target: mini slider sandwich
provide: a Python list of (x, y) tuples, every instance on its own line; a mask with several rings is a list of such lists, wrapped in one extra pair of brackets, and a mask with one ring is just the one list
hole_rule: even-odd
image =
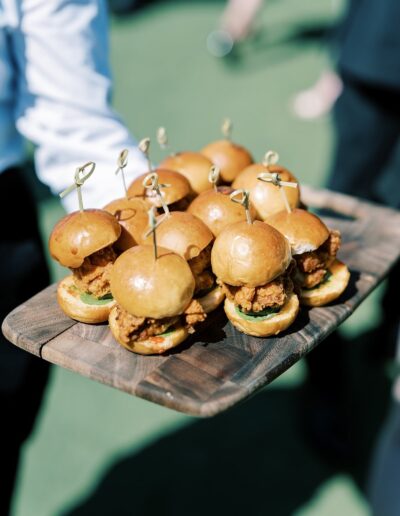
[(211, 143), (204, 147), (200, 152), (208, 158), (220, 169), (222, 182), (226, 184), (231, 184), (240, 173), (240, 172), (253, 163), (253, 159), (249, 151), (242, 146), (231, 141), (232, 124), (229, 119), (225, 119), (222, 126), (222, 132), (225, 138)]
[[(236, 328), (249, 335), (265, 337), (278, 334), (292, 324), (298, 314), (299, 302), (293, 290), (293, 284), (290, 277), (293, 265), (289, 243), (283, 235), (271, 226), (259, 221), (252, 222), (249, 215), (246, 222), (237, 222), (226, 227), (215, 240), (211, 256), (212, 268), (226, 295), (224, 309), (229, 319)], [(242, 203), (248, 206), (248, 192), (238, 191), (231, 194), (234, 200), (236, 195), (243, 192)]]
[[(75, 189), (78, 193), (79, 210), (64, 217), (56, 224), (49, 238), (49, 245), (50, 255), (62, 265), (71, 269), (72, 273), (59, 283), (57, 290), (57, 299), (60, 306), (65, 313), (72, 318), (85, 323), (97, 323), (106, 321), (113, 302), (110, 289), (110, 274), (116, 255), (113, 245), (121, 235), (121, 227), (116, 218), (104, 210), (93, 209), (83, 210), (81, 187), (94, 171), (95, 166), (94, 162), (89, 162), (76, 170), (74, 184), (59, 195), (63, 197)], [(86, 168), (90, 168), (89, 172), (83, 175)]]
[[(264, 220), (269, 216), (286, 208), (281, 193), (272, 183), (262, 182), (258, 180), (259, 176), (266, 173), (274, 174), (279, 174), (282, 181), (299, 183), (294, 175), (285, 168), (277, 164), (279, 158), (277, 153), (270, 151), (266, 153), (263, 163), (258, 163), (251, 165), (242, 171), (235, 180), (231, 186), (235, 189), (247, 189), (250, 193), (250, 200), (256, 210), (257, 216), (260, 220)], [(300, 191), (299, 187), (295, 188), (285, 187), (284, 188), (289, 204), (292, 209), (299, 206), (300, 200)]]
[[(199, 305), (205, 313), (209, 313), (217, 308), (219, 304), (223, 301), (225, 296), (221, 288), (216, 284), (216, 280), (211, 268), (211, 251), (214, 237), (212, 233), (206, 225), (199, 219), (193, 215), (187, 212), (171, 212), (168, 216), (163, 215), (158, 217), (158, 221), (162, 222), (159, 226), (157, 232), (157, 242), (163, 247), (171, 250), (183, 257), (187, 261), (195, 279), (195, 287), (194, 298), (198, 301)], [(146, 243), (149, 243), (149, 237)]]
[(149, 211), (150, 221), (150, 231), (153, 241), (153, 246), (135, 246), (119, 256), (114, 265), (111, 277), (111, 291), (117, 303), (110, 313), (109, 322), (111, 331), (118, 342), (130, 351), (142, 354), (160, 354), (176, 346), (185, 340), (189, 333), (193, 333), (195, 325), (205, 320), (207, 316), (198, 302), (193, 297), (195, 289), (195, 280), (187, 261), (182, 257), (168, 249), (157, 246), (157, 229), (163, 220), (156, 222), (153, 208)]
[[(209, 180), (215, 187), (202, 193), (193, 200), (188, 209), (188, 212), (202, 220), (205, 225), (209, 228), (215, 237), (228, 225), (232, 223), (246, 220), (245, 209), (240, 204), (231, 202), (230, 195), (233, 191), (232, 187), (226, 186), (216, 187), (219, 175), (219, 169), (214, 166), (210, 171)], [(256, 214), (254, 208), (250, 203), (250, 214), (253, 220)]]
[(316, 215), (301, 209), (295, 209), (290, 212), (282, 211), (266, 219), (266, 222), (282, 233), (290, 242), (292, 253), (297, 265), (294, 277), (295, 284), (300, 293), (300, 301), (303, 305), (314, 306), (322, 306), (338, 298), (346, 288), (350, 277), (350, 273), (346, 265), (335, 258), (341, 243), (341, 236), (338, 230), (329, 230), (326, 226)]

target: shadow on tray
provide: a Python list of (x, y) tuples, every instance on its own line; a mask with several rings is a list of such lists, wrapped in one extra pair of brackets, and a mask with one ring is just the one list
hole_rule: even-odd
[[(233, 409), (209, 420), (195, 420), (187, 426), (117, 461), (105, 472), (101, 481), (81, 503), (63, 514), (68, 516), (114, 514), (122, 515), (129, 514), (142, 515), (165, 514), (177, 516), (197, 515), (246, 514), (250, 515), (269, 514), (276, 516), (289, 515), (308, 501), (323, 483), (338, 472), (347, 471), (363, 489), (370, 455), (377, 432), (384, 416), (388, 391), (388, 383), (383, 374), (383, 361), (370, 354), (377, 336), (372, 332), (348, 343), (345, 363), (340, 365), (348, 371), (346, 391), (352, 415), (351, 425), (353, 430), (352, 461), (345, 466), (333, 462), (321, 450), (317, 451), (304, 431), (306, 425), (304, 419), (310, 400), (307, 389), (278, 388), (266, 390)], [(335, 367), (334, 350), (332, 346), (332, 367)]]

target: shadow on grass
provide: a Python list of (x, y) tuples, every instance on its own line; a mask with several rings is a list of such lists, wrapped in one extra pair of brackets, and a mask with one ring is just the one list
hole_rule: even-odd
[[(64, 513), (69, 516), (115, 514), (153, 515), (158, 514), (179, 516), (198, 515), (245, 514), (249, 515), (270, 514), (277, 516), (289, 515), (309, 500), (319, 486), (336, 473), (345, 469), (341, 466), (334, 466), (317, 453), (303, 436), (303, 419), (305, 403), (303, 390), (279, 388), (265, 391), (226, 413), (208, 420), (196, 420), (187, 426), (162, 438), (139, 451), (125, 456), (110, 467), (92, 493), (77, 506)], [(366, 335), (357, 341), (350, 342), (345, 366), (352, 370), (351, 381), (347, 389), (349, 404), (352, 408), (352, 424), (355, 438), (352, 462), (347, 469), (361, 488), (364, 484), (370, 454), (376, 434), (385, 412), (385, 404), (382, 400), (387, 399), (387, 384), (376, 361), (369, 360), (368, 350), (374, 335)]]

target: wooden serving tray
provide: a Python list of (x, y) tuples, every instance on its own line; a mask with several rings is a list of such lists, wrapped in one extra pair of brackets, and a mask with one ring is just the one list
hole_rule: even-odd
[(236, 331), (226, 319), (221, 308), (208, 319), (208, 324), (179, 347), (162, 356), (140, 356), (126, 350), (116, 343), (106, 325), (93, 326), (75, 322), (64, 315), (56, 303), (56, 285), (52, 285), (12, 311), (3, 322), (2, 329), (4, 334), (12, 343), (46, 360), (126, 392), (195, 416), (212, 416), (236, 404), (276, 378), (313, 348), (344, 321), (382, 280), (400, 255), (400, 212), (367, 203), (345, 195), (303, 187), (302, 198), (307, 205), (341, 214), (340, 218), (324, 217), (329, 227), (341, 229), (343, 242), (339, 256), (351, 269), (351, 281), (344, 295), (330, 307), (302, 309), (295, 323), (284, 333), (277, 337), (264, 339), (247, 336)]

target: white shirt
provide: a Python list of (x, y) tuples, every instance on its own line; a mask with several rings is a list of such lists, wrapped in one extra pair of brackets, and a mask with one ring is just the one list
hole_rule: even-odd
[[(124, 124), (110, 106), (111, 83), (108, 59), (108, 23), (106, 9), (103, 0), (0, 0), (0, 172), (11, 166), (22, 162), (25, 158), (24, 137), (35, 144), (35, 166), (39, 178), (50, 187), (53, 193), (57, 194), (72, 183), (76, 167), (88, 161), (96, 162), (96, 169), (93, 175), (82, 187), (85, 207), (101, 207), (114, 198), (123, 196), (121, 179), (114, 175), (118, 153), (126, 147), (129, 151), (129, 161), (126, 170), (128, 180), (147, 170), (146, 162)], [(72, 193), (63, 200), (68, 212), (77, 209), (77, 197)]]

